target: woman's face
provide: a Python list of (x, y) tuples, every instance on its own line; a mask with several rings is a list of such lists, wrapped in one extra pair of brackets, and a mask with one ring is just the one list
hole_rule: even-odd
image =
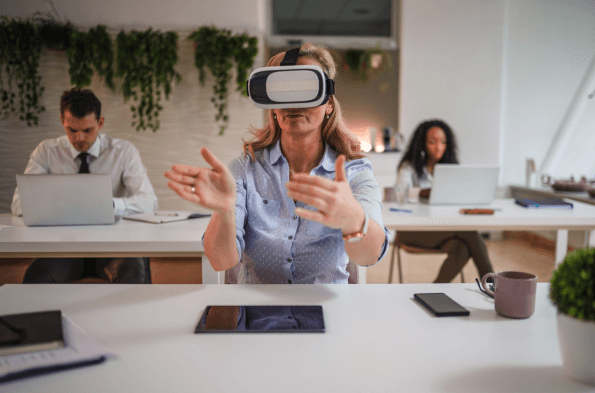
[(445, 132), (439, 126), (434, 126), (427, 131), (426, 138), (426, 149), (428, 156), (428, 161), (437, 162), (441, 159), (445, 151), (447, 146), (447, 142)]
[[(327, 114), (329, 115), (333, 112), (332, 97), (325, 104), (317, 107), (309, 108), (300, 108), (274, 109), (273, 111), (276, 115), (278, 124), (283, 132), (291, 133), (297, 135), (304, 135), (308, 133), (315, 132), (321, 133), (323, 120)], [(299, 57), (296, 64), (299, 65), (316, 65), (323, 68), (320, 63), (313, 59), (308, 57)]]

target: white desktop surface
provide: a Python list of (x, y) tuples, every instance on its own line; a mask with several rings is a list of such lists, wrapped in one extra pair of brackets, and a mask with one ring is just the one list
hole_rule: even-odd
[[(493, 300), (480, 293), (475, 284), (327, 285), (71, 285), (5, 285), (0, 288), (0, 314), (59, 309), (116, 354), (118, 358), (99, 365), (0, 384), (0, 391), (21, 392), (249, 392), (587, 392), (595, 389), (572, 381), (563, 376), (557, 335), (556, 310), (547, 297), (550, 284), (539, 284), (535, 315), (528, 319), (517, 320), (500, 317), (494, 311)], [(194, 328), (205, 307), (212, 304), (259, 304), (263, 305), (318, 304), (323, 306), (327, 331), (323, 333), (279, 334), (193, 334)], [(469, 317), (436, 318), (413, 300), (413, 293), (444, 292), (472, 312)]]
[[(533, 209), (525, 208), (515, 204), (514, 199), (499, 199), (489, 205), (449, 206), (439, 206), (420, 203), (399, 205), (395, 203), (384, 203), (382, 212), (385, 226), (390, 229), (413, 231), (442, 230), (500, 230), (504, 229), (513, 230), (555, 230), (560, 229), (583, 230), (595, 230), (595, 206), (575, 201), (568, 201), (574, 204), (574, 209), (565, 210), (555, 209)], [(472, 207), (500, 209), (492, 215), (465, 215), (458, 212), (462, 208), (474, 208)], [(412, 213), (390, 211), (390, 208), (411, 210)]]
[(519, 185), (510, 185), (510, 189), (514, 197), (518, 195), (524, 195), (524, 197), (553, 198), (564, 198), (574, 200), (588, 204), (595, 205), (595, 197), (591, 197), (587, 191), (556, 191), (550, 186), (536, 186), (530, 187)]
[(91, 255), (112, 256), (123, 256), (127, 254), (134, 254), (140, 256), (201, 256), (204, 250), (201, 240), (209, 221), (209, 217), (159, 224), (154, 224), (121, 219), (112, 225), (35, 227), (25, 227), (21, 217), (15, 217), (9, 214), (0, 214), (0, 224), (14, 226), (9, 228), (0, 229), (0, 257), (40, 256), (87, 256)]
[[(399, 205), (395, 203), (385, 203), (382, 208), (384, 224), (387, 228), (399, 231), (464, 231), (477, 230), (481, 231), (500, 230), (532, 231), (537, 230), (557, 230), (556, 242), (555, 263), (559, 264), (563, 261), (567, 253), (568, 245), (568, 230), (583, 230), (588, 231), (585, 246), (595, 247), (595, 206), (577, 201), (570, 201), (574, 206), (571, 210), (552, 209), (533, 209), (525, 208), (515, 204), (514, 199), (498, 199), (489, 205), (451, 206), (437, 206), (419, 203)], [(492, 215), (465, 215), (458, 212), (462, 208), (492, 208), (498, 210)], [(411, 210), (411, 213), (390, 211), (390, 207), (401, 209)]]

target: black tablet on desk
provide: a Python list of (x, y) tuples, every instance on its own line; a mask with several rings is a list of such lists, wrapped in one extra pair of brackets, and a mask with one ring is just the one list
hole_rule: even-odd
[(317, 305), (284, 306), (280, 305), (268, 306), (255, 306), (251, 305), (245, 306), (220, 306), (212, 305), (206, 307), (195, 329), (195, 333), (291, 333), (318, 332), (325, 332), (325, 328), (322, 307)]

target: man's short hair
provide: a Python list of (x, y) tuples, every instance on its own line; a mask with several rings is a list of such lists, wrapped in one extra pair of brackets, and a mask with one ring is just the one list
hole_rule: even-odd
[(88, 89), (83, 89), (73, 88), (62, 93), (60, 104), (60, 110), (62, 117), (66, 111), (70, 111), (72, 115), (78, 118), (82, 118), (91, 113), (95, 114), (97, 120), (99, 120), (101, 116), (101, 103), (92, 91)]

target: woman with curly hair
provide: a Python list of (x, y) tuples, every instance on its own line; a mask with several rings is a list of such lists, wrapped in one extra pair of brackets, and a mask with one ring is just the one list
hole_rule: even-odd
[[(407, 190), (415, 190), (412, 194), (416, 194), (418, 190), (432, 188), (434, 164), (458, 164), (456, 139), (452, 130), (443, 120), (428, 120), (419, 124), (414, 133), (408, 148), (397, 168), (397, 182), (395, 188), (397, 193)], [(493, 271), (485, 244), (477, 231), (429, 232), (399, 232), (399, 240), (405, 244), (418, 247), (443, 250), (448, 254), (434, 282), (441, 283), (450, 282), (462, 270), (468, 259), (472, 257), (478, 271), (480, 279), (486, 274)]]

